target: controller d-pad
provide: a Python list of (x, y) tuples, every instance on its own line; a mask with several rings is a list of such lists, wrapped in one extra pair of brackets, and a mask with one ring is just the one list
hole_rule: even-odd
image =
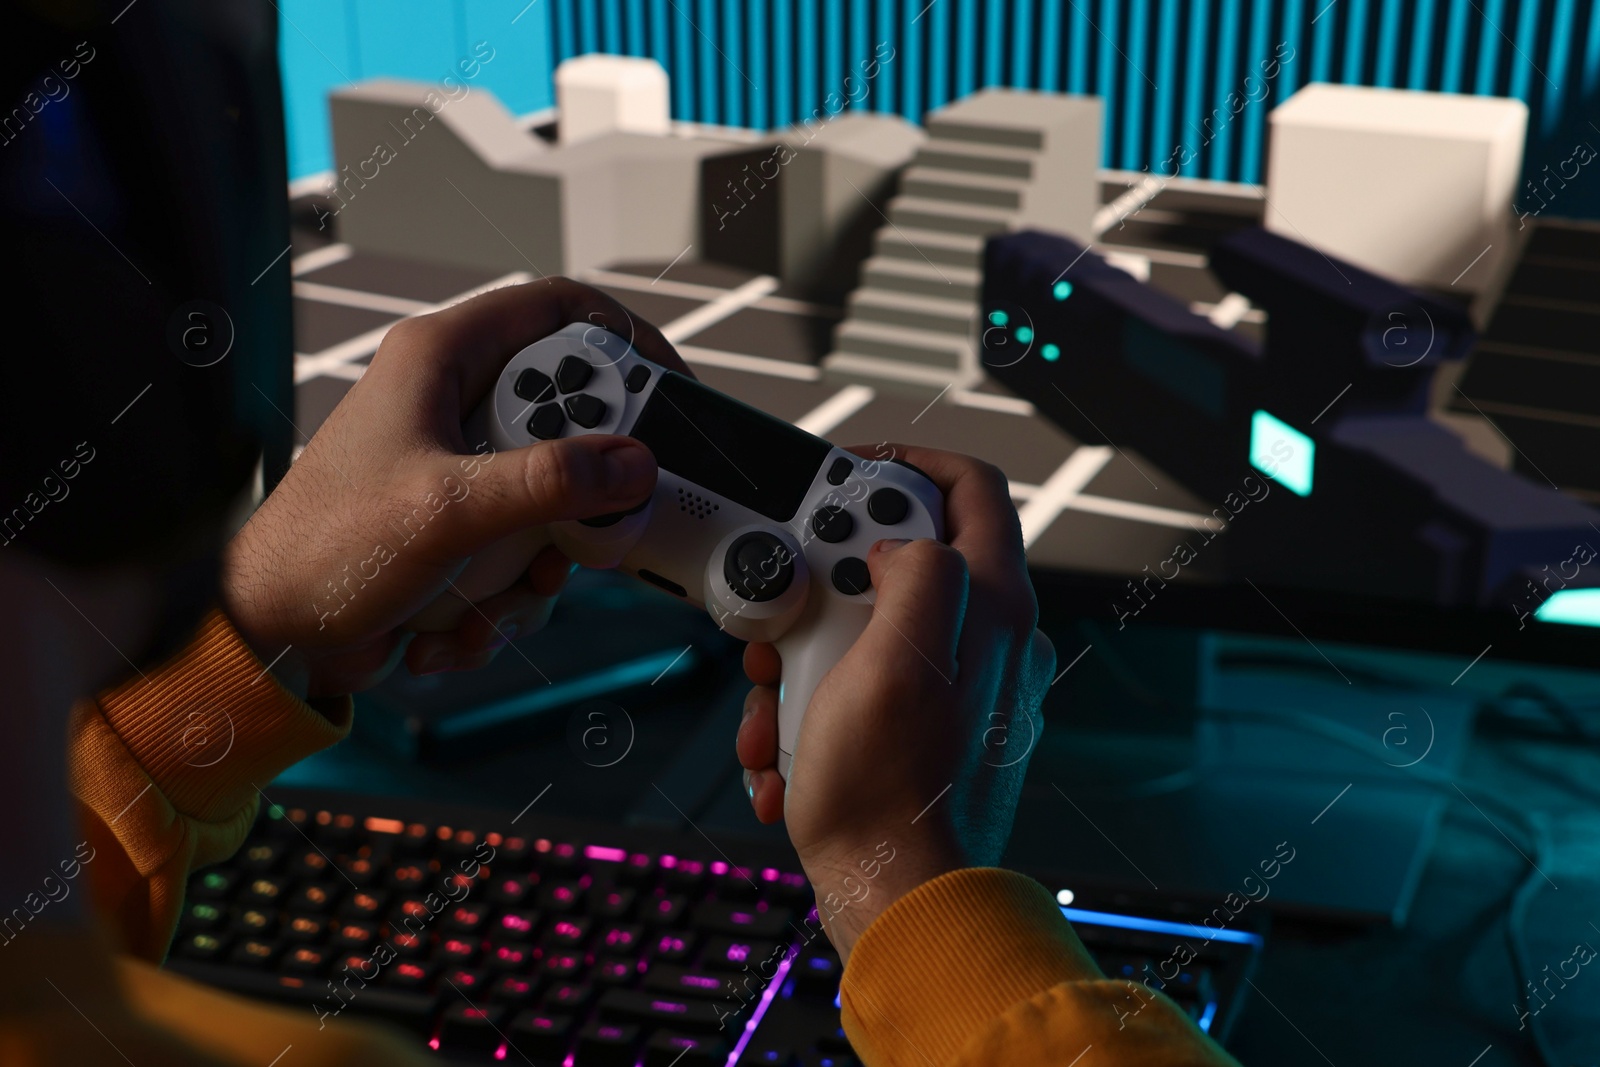
[(844, 483), (854, 468), (852, 461), (843, 457), (834, 460), (830, 466), (826, 476), (828, 483), (836, 486)]
[(842, 542), (849, 537), (853, 529), (853, 521), (849, 513), (839, 506), (825, 506), (817, 508), (812, 517), (812, 528), (815, 535), (821, 540), (828, 543)]
[(794, 555), (782, 541), (770, 533), (752, 532), (740, 537), (731, 544), (724, 559), (724, 577), (733, 592), (746, 601), (758, 603), (772, 600), (782, 595), (792, 582), (795, 572)]
[(575, 423), (587, 429), (591, 429), (598, 425), (606, 416), (607, 406), (603, 400), (588, 394), (580, 394), (566, 398), (564, 403), (567, 413)]
[(831, 578), (834, 587), (841, 593), (851, 596), (861, 595), (871, 589), (872, 585), (869, 569), (865, 561), (856, 557), (847, 557), (838, 561), (832, 569)]
[(591, 378), (594, 368), (587, 360), (575, 355), (568, 355), (562, 359), (557, 368), (555, 382), (562, 393), (571, 393), (583, 388)]
[(519, 399), (535, 403), (555, 399), (555, 388), (549, 376), (534, 368), (526, 368), (519, 375), (512, 390)]
[(566, 421), (560, 406), (552, 403), (539, 407), (528, 420), (527, 425), (528, 432), (536, 438), (547, 440), (559, 437)]
[(874, 521), (882, 525), (895, 525), (905, 518), (909, 510), (909, 502), (904, 494), (897, 489), (885, 487), (874, 491), (869, 497), (867, 506), (869, 514)]
[(650, 372), (648, 368), (642, 365), (637, 365), (627, 373), (624, 382), (625, 389), (632, 393), (639, 393), (650, 380)]

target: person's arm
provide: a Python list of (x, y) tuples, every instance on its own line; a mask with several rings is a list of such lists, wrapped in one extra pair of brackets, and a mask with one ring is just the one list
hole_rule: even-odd
[(182, 907), (184, 883), (194, 868), (224, 860), (239, 848), (256, 816), (262, 788), (287, 767), (345, 737), (350, 725), (350, 698), (330, 699), (313, 707), (284, 690), (221, 612), (212, 612), (186, 647), (161, 667), (77, 706), (72, 717), (69, 745), (72, 784), (90, 851), (79, 859), (90, 874), (96, 905), (127, 952), (153, 962), (164, 958)]
[[(598, 290), (558, 278), (498, 290), (391, 328), (365, 374), (228, 547), (222, 566), (221, 605), (182, 653), (158, 670), (131, 680), (75, 710), (70, 741), (73, 790), (82, 804), (97, 905), (126, 949), (148, 960), (163, 958), (181, 907), (184, 881), (194, 868), (232, 856), (248, 832), (267, 784), (285, 768), (343, 738), (350, 726), (350, 693), (377, 683), (405, 657), (414, 672), (476, 668), (494, 658), (513, 630), (531, 631), (541, 625), (571, 566), (559, 552), (549, 549), (513, 584), (479, 604), (453, 632), (413, 635), (405, 621), (438, 596), (472, 555), (515, 529), (627, 509), (651, 492), (657, 470), (648, 449), (629, 438), (595, 435), (541, 443), (498, 456), (466, 455), (460, 425), (515, 351), (573, 321), (610, 326), (656, 362), (682, 370), (681, 361), (659, 333)], [(430, 520), (375, 571), (364, 566), (421, 507)]]
[(1046, 890), (1030, 879), (995, 867), (1010, 832), (1028, 759), (992, 743), (995, 736), (1037, 738), (1042, 730), (1039, 708), (1054, 672), (1054, 649), (1036, 628), (1037, 610), (1016, 513), (1004, 475), (992, 466), (949, 453), (894, 445), (896, 454), (926, 472), (944, 493), (948, 542), (880, 540), (868, 554), (875, 609), (865, 632), (818, 688), (803, 721), (789, 781), (776, 771), (778, 690), (783, 669), (773, 645), (750, 645), (744, 663), (754, 684), (736, 742), (752, 806), (762, 822), (784, 821), (814, 889), (825, 930), (846, 964), (840, 993), (845, 1031), (868, 1067), (950, 1067), (994, 1063), (1110, 1064), (1169, 1067), (1233, 1063), (1168, 999), (1138, 984), (1141, 1011), (1128, 1011), (1129, 983), (1105, 980)]
[(966, 868), (943, 875), (912, 890), (877, 916), (854, 945), (840, 990), (844, 1027), (854, 1047), (870, 1067), (970, 1067), (998, 1063), (1076, 1063), (1081, 1067), (1237, 1067), (1237, 1063), (1201, 1032), (1176, 1003), (1144, 984), (1104, 978), (1044, 886), (1018, 873), (997, 868)]

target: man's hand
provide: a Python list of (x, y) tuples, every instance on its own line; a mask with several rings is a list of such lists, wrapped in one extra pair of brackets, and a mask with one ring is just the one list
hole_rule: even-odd
[(545, 549), (517, 584), (476, 604), (453, 632), (412, 635), (405, 622), (447, 589), (473, 554), (518, 529), (632, 508), (654, 490), (655, 459), (642, 444), (620, 436), (580, 436), (495, 455), (485, 442), (464, 440), (461, 424), (490, 389), (507, 360), (523, 347), (572, 322), (588, 322), (629, 339), (644, 358), (687, 374), (687, 369), (661, 334), (603, 293), (561, 277), (493, 291), (440, 312), (399, 322), (389, 331), (364, 375), (334, 410), (283, 479), (227, 548), (222, 575), (224, 608), (257, 653), (269, 663), (287, 649), (273, 670), (292, 688), (312, 698), (356, 691), (380, 681), (404, 656), (414, 673), (482, 667), (511, 637), (541, 627), (572, 566), (557, 549)]
[(950, 453), (894, 445), (896, 454), (926, 472), (944, 493), (949, 546), (929, 540), (878, 542), (868, 556), (876, 607), (867, 629), (817, 689), (804, 716), (789, 783), (776, 771), (779, 656), (770, 644), (751, 644), (744, 665), (753, 683), (736, 743), (752, 805), (763, 823), (783, 819), (812, 885), (831, 940), (843, 956), (874, 917), (900, 896), (933, 877), (961, 867), (996, 864), (1009, 835), (1028, 757), (1042, 727), (1038, 710), (1053, 673), (1055, 650), (1036, 626), (1037, 604), (1028, 576), (1018, 519), (1003, 475), (990, 465)]

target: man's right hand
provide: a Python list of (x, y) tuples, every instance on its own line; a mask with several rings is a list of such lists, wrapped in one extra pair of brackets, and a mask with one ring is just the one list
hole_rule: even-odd
[(1054, 672), (1055, 650), (1037, 627), (1037, 603), (1029, 580), (1019, 523), (1004, 475), (990, 465), (956, 454), (896, 445), (894, 454), (926, 472), (944, 493), (948, 546), (931, 540), (877, 542), (867, 559), (876, 593), (874, 615), (861, 637), (817, 689), (804, 716), (789, 783), (776, 771), (779, 656), (770, 644), (751, 644), (745, 654), (745, 670), (756, 686), (749, 695), (736, 742), (752, 805), (763, 823), (784, 818), (836, 947), (846, 957), (860, 933), (888, 905), (923, 882), (954, 869), (997, 863), (1010, 831), (1029, 755), (1042, 729), (1039, 707)]

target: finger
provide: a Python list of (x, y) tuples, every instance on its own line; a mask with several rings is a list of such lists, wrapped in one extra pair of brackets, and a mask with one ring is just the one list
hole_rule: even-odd
[(1021, 633), (1032, 632), (1037, 620), (1037, 603), (1026, 565), (1026, 557), (1017, 510), (1011, 499), (1007, 478), (995, 466), (960, 454), (939, 450), (887, 443), (848, 449), (865, 458), (886, 460), (891, 456), (904, 460), (926, 474), (944, 494), (946, 543), (961, 553), (970, 568), (973, 585), (987, 594), (979, 610), (998, 623), (992, 612), (1003, 612), (1011, 628)]
[(540, 594), (527, 582), (519, 582), (516, 586), (470, 606), (455, 630), (436, 633), (419, 633), (407, 651), (406, 662), (414, 675), (430, 674), (445, 670), (462, 670), (486, 663), (501, 649), (517, 638), (540, 630), (547, 624), (555, 602), (555, 597)]
[(770, 825), (782, 820), (786, 784), (774, 766), (759, 770), (747, 772), (745, 783), (747, 794), (755, 814), (760, 822)]
[(530, 565), (527, 575), (527, 582), (532, 591), (541, 596), (554, 597), (560, 594), (577, 567), (558, 547), (548, 545), (538, 553)]
[(931, 539), (910, 541), (879, 541), (868, 554), (867, 563), (876, 595), (873, 612), (865, 630), (846, 656), (872, 664), (877, 673), (929, 688), (954, 684), (957, 670), (957, 648), (965, 615), (968, 587), (968, 569), (960, 553)]
[(406, 368), (419, 387), (439, 391), (439, 386), (452, 386), (440, 400), (457, 420), (465, 418), (487, 392), (512, 354), (576, 321), (600, 327), (628, 340), (643, 357), (670, 369), (691, 374), (676, 352), (656, 328), (598, 289), (559, 276), (497, 289), (435, 313), (409, 320), (391, 332), (405, 355)]
[(778, 711), (778, 689), (768, 686), (758, 686), (750, 691), (745, 701), (744, 712), (736, 737), (736, 749), (741, 765), (750, 770), (757, 770), (775, 765), (778, 751), (777, 717)]
[[(471, 482), (458, 481), (465, 491), (454, 498), (451, 521), (431, 524), (438, 548), (447, 555), (470, 555), (512, 533), (558, 521), (587, 518), (630, 509), (644, 501), (655, 485), (657, 467), (649, 448), (629, 437), (596, 435), (541, 442), (480, 461)], [(440, 457), (435, 477), (442, 479), (445, 471), (453, 472), (460, 457)]]
[(743, 656), (743, 665), (748, 679), (753, 683), (760, 686), (777, 686), (781, 678), (781, 660), (774, 645), (768, 643), (752, 642), (746, 646)]

